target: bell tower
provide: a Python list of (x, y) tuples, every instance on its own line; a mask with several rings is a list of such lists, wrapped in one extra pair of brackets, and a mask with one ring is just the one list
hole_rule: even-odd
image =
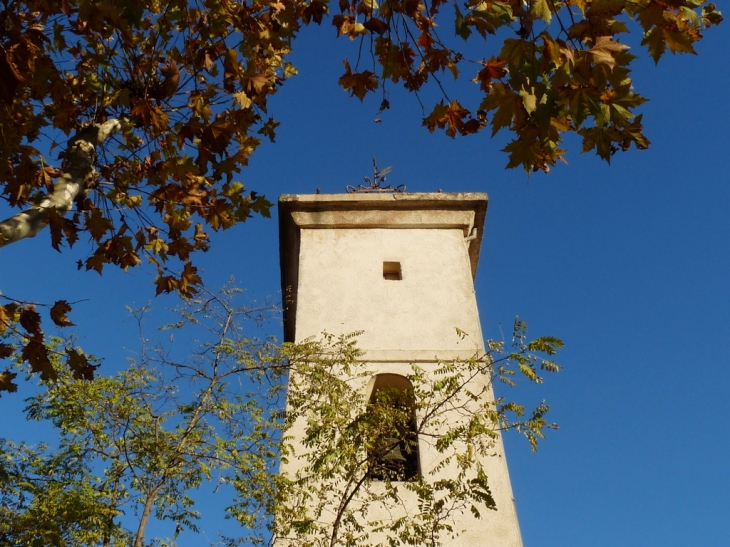
[[(279, 200), (280, 243), (285, 341), (297, 342), (320, 335), (324, 331), (337, 335), (363, 330), (357, 342), (373, 375), (363, 396), (373, 398), (380, 388), (406, 389), (412, 363), (424, 370), (435, 371), (441, 361), (468, 359), (485, 352), (474, 289), (474, 283), (487, 207), (486, 193), (355, 193), (331, 195), (282, 195)], [(462, 532), (450, 545), (462, 547), (522, 547), (522, 543), (501, 436), (497, 433), (490, 455), (482, 459), (497, 511), (485, 511), (478, 520), (468, 511), (456, 517), (455, 528)], [(412, 438), (405, 445), (393, 446), (382, 460), (386, 474), (390, 465), (399, 480), (407, 480), (416, 473), (426, 473), (435, 465), (434, 439)], [(299, 464), (295, 460), (282, 465), (284, 475)], [(437, 478), (449, 478), (449, 468), (438, 471)]]

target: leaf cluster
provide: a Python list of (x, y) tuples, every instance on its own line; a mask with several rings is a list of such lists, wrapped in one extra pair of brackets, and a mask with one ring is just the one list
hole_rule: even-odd
[[(329, 0), (234, 1), (130, 0), (103, 4), (86, 0), (26, 0), (1, 3), (0, 20), (0, 195), (12, 210), (27, 210), (0, 223), (0, 246), (6, 245), (11, 228), (29, 237), (48, 225), (54, 249), (75, 245), (83, 235), (89, 248), (77, 268), (102, 273), (109, 264), (125, 270), (149, 261), (156, 270), (156, 294), (175, 292), (192, 297), (202, 282), (193, 257), (209, 248), (209, 232), (227, 229), (256, 215), (269, 216), (272, 203), (239, 181), (240, 171), (265, 137), (273, 142), (279, 122), (270, 115), (267, 101), (297, 69), (287, 60), (301, 27), (321, 23), (330, 12)], [(509, 155), (507, 166), (547, 172), (566, 152), (562, 144), (566, 132), (581, 135), (583, 152), (594, 151), (607, 162), (618, 151), (649, 147), (638, 108), (647, 100), (635, 91), (629, 66), (635, 57), (621, 37), (633, 29), (656, 62), (666, 53), (693, 53), (705, 30), (723, 21), (717, 7), (706, 0), (469, 0), (464, 3), (454, 0), (340, 0), (331, 21), (338, 35), (361, 41), (356, 63), (346, 59), (339, 85), (360, 100), (382, 88), (381, 110), (389, 107), (385, 85), (398, 84), (418, 96), (427, 85), (435, 86), (443, 98), (424, 114), (423, 124), (429, 131), (442, 130), (450, 137), (480, 132), (490, 126), (492, 135), (504, 130), (513, 136), (503, 150)], [(37, 327), (27, 331), (21, 350), (34, 369), (53, 376)], [(480, 99), (474, 106), (448, 96), (442, 77), (445, 72), (455, 80), (466, 77), (479, 87)], [(3, 310), (13, 323), (31, 318), (33, 311), (11, 308)], [(67, 355), (82, 376), (93, 373), (82, 355)], [(13, 390), (12, 372), (0, 375), (0, 391)], [(76, 205), (49, 200), (56, 193), (72, 195)], [(361, 67), (364, 51), (369, 48), (372, 67)], [(27, 212), (40, 213), (31, 230)]]
[[(490, 341), (485, 352), (470, 359), (438, 362), (431, 370), (411, 365), (409, 390), (384, 389), (369, 397), (364, 388), (373, 375), (356, 344), (358, 333), (278, 346), (249, 337), (247, 323), (268, 315), (268, 309), (235, 306), (236, 290), (226, 288), (219, 294), (205, 293), (180, 305), (175, 322), (162, 328), (171, 343), (157, 344), (143, 336), (139, 356), (118, 373), (82, 381), (62, 361), (65, 342), (54, 338), (46, 345), (54, 374), (41, 380), (42, 390), (28, 400), (27, 418), (52, 423), (59, 436), (55, 447), (29, 446), (0, 439), (0, 545), (29, 546), (40, 544), (91, 546), (147, 545), (150, 520), (169, 522), (174, 528), (172, 540), (183, 530), (200, 531), (196, 490), (205, 483), (217, 483), (229, 496), (228, 515), (242, 525), (242, 537), (221, 538), (226, 545), (263, 544), (271, 539), (291, 541), (300, 546), (342, 546), (444, 544), (460, 533), (453, 516), (468, 512), (478, 518), (486, 511), (498, 510), (484, 462), (493, 455), (498, 432), (513, 428), (526, 435), (533, 448), (551, 425), (546, 420), (547, 405), (541, 403), (526, 419), (523, 405), (492, 397), (493, 382), (506, 379), (512, 385), (519, 376), (539, 383), (538, 369), (553, 373), (561, 368), (550, 359), (563, 344), (550, 336), (527, 342), (525, 322), (516, 321), (512, 346)], [(383, 464), (397, 443), (407, 455), (429, 445), (437, 455), (432, 465), (407, 476)], [(173, 343), (175, 335), (196, 340), (195, 349), (178, 356)], [(147, 310), (133, 312), (141, 324)]]
[[(204, 3), (182, 1), (164, 2), (137, 0), (103, 4), (75, 0), (51, 1), (5, 2), (0, 10), (0, 196), (14, 209), (38, 204), (63, 176), (77, 168), (71, 158), (74, 144), (107, 120), (123, 120), (121, 136), (93, 144), (99, 149), (91, 157), (97, 168), (86, 174), (74, 214), (65, 219), (62, 211), (51, 211), (48, 219), (54, 248), (73, 245), (84, 232), (91, 243), (89, 253), (78, 266), (101, 273), (108, 263), (125, 269), (139, 265), (145, 255), (158, 269), (157, 293), (176, 291), (191, 296), (200, 280), (190, 258), (194, 252), (208, 250), (208, 230), (226, 229), (257, 214), (269, 216), (270, 202), (255, 192), (247, 192), (236, 176), (264, 137), (274, 140), (277, 122), (267, 115), (267, 100), (295, 70), (284, 60), (308, 8), (302, 2), (241, 4), (229, 1)], [(59, 158), (51, 155), (61, 145)]]
[[(38, 373), (42, 381), (54, 381), (59, 379), (56, 363), (62, 362), (75, 380), (93, 378), (97, 364), (79, 349), (68, 346), (61, 347), (57, 344), (49, 348), (41, 323), (41, 317), (36, 304), (14, 300), (0, 294), (0, 301), (9, 302), (0, 306), (0, 359), (22, 359), (28, 364), (30, 373)], [(73, 309), (66, 300), (60, 300), (48, 307), (50, 319), (58, 327), (74, 326), (67, 314)], [(18, 375), (7, 367), (0, 375), (0, 392), (17, 392), (17, 384), (13, 381)]]
[[(490, 341), (486, 352), (471, 359), (439, 362), (431, 371), (412, 364), (408, 380), (414, 388), (406, 391), (385, 390), (367, 400), (365, 385), (374, 376), (351, 338), (325, 335), (323, 340), (283, 347), (290, 364), (286, 428), (281, 458), (283, 474), (274, 523), (275, 538), (306, 546), (442, 545), (460, 534), (453, 518), (467, 512), (478, 518), (486, 511), (498, 509), (491, 492), (484, 461), (493, 455), (499, 432), (513, 428), (526, 436), (534, 451), (545, 429), (557, 427), (546, 420), (547, 405), (543, 402), (526, 417), (524, 405), (492, 397), (492, 383), (505, 378), (513, 385), (518, 375), (532, 382), (541, 382), (535, 366), (554, 373), (561, 368), (550, 359), (563, 342), (549, 336), (526, 342), (526, 325), (517, 319), (512, 347)], [(410, 478), (382, 468), (382, 453), (392, 450), (399, 432), (414, 431), (414, 437), (401, 436), (401, 450), (408, 452), (424, 445), (437, 454), (433, 463)], [(384, 438), (390, 445), (383, 447)]]
[[(205, 482), (256, 484), (260, 496), (271, 490), (279, 439), (280, 399), (286, 366), (270, 341), (259, 342), (244, 335), (245, 321), (266, 310), (244, 309), (231, 304), (231, 294), (211, 295), (187, 303), (180, 311), (180, 320), (166, 330), (197, 336), (201, 344), (191, 355), (175, 359), (168, 349), (144, 341), (139, 358), (117, 374), (81, 381), (59, 359), (60, 340), (53, 340), (48, 351), (56, 376), (41, 381), (45, 389), (28, 400), (27, 418), (50, 422), (59, 434), (57, 448), (33, 447), (0, 441), (0, 500), (0, 544), (17, 546), (48, 545), (120, 545), (148, 546), (147, 527), (152, 518), (174, 524), (173, 539), (183, 530), (198, 531), (199, 512), (193, 493)], [(248, 520), (239, 515), (243, 525), (265, 529), (265, 524), (250, 514)]]
[[(567, 151), (561, 147), (564, 133), (575, 132), (583, 138), (583, 153), (593, 150), (607, 162), (616, 151), (649, 147), (637, 108), (647, 100), (634, 91), (629, 67), (634, 57), (620, 35), (638, 30), (651, 57), (657, 62), (666, 51), (695, 54), (694, 44), (702, 38), (702, 31), (723, 21), (714, 4), (701, 0), (548, 0), (456, 1), (386, 0), (379, 4), (373, 1), (340, 1), (341, 14), (332, 18), (339, 35), (368, 41), (374, 67), (369, 70), (351, 69), (349, 62), (339, 84), (361, 100), (368, 93), (389, 82), (400, 83), (409, 91), (417, 93), (429, 82), (435, 82), (444, 97), (423, 119), (423, 125), (431, 132), (442, 128), (451, 137), (476, 133), (491, 125), (492, 136), (504, 129), (512, 134), (512, 139), (503, 150), (509, 157), (507, 168), (522, 167), (527, 171), (548, 171)], [(440, 79), (443, 72), (459, 79), (465, 71), (483, 94), (480, 103), (470, 108), (450, 97)], [(456, 38), (471, 42), (483, 38), (485, 47), (461, 47)], [(453, 37), (439, 28), (443, 28), (453, 24)], [(450, 4), (454, 10), (442, 13), (444, 6)], [(390, 105), (384, 97), (382, 110)]]

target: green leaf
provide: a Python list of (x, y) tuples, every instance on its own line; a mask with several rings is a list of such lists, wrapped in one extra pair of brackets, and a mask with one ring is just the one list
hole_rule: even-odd
[(551, 0), (532, 0), (532, 4), (530, 12), (534, 17), (541, 19), (546, 23), (550, 23), (552, 18)]
[(524, 107), (528, 114), (534, 112), (537, 107), (537, 98), (534, 92), (534, 88), (529, 90), (521, 89), (519, 95), (521, 96)]
[(454, 2), (455, 16), (455, 32), (457, 36), (459, 36), (465, 40), (467, 40), (472, 33), (471, 29), (468, 26), (465, 22), (463, 15), (459, 9), (457, 4)]

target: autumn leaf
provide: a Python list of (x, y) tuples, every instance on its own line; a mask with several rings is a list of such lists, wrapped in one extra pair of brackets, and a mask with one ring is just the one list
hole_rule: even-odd
[(23, 348), (21, 353), (24, 360), (28, 362), (32, 372), (39, 372), (42, 380), (57, 379), (57, 374), (49, 358), (48, 354), (48, 350), (39, 338), (31, 338)]
[(506, 84), (499, 83), (495, 85), (490, 92), (481, 103), (480, 108), (487, 111), (496, 110), (496, 113), (492, 117), (492, 137), (503, 128), (510, 128), (515, 114), (522, 107), (522, 100), (520, 96)]
[(531, 14), (535, 17), (541, 19), (546, 23), (550, 23), (552, 16), (552, 11), (551, 6), (555, 6), (554, 5), (551, 0), (533, 0), (531, 7)]
[(156, 286), (156, 295), (159, 295), (163, 293), (168, 293), (172, 292), (176, 290), (178, 285), (177, 279), (173, 276), (160, 276), (155, 279), (154, 283)]
[(17, 377), (17, 373), (13, 373), (8, 369), (4, 369), (6, 370), (0, 373), (0, 392), (5, 391), (12, 393), (17, 391), (18, 387), (12, 380)]
[(367, 71), (359, 73), (352, 73), (349, 63), (346, 59), (344, 62), (345, 70), (345, 74), (337, 81), (341, 86), (352, 95), (357, 96), (362, 102), (367, 93), (378, 88), (378, 80), (374, 73)]
[(0, 334), (3, 334), (9, 327), (12, 321), (12, 317), (15, 313), (16, 309), (16, 304), (9, 304), (4, 306), (0, 306)]
[(579, 134), (583, 136), (583, 152), (588, 152), (595, 149), (597, 154), (606, 161), (610, 161), (613, 148), (613, 141), (610, 136), (610, 131), (605, 127), (597, 127), (586, 128), (579, 130)]
[(326, 3), (319, 0), (312, 0), (303, 12), (303, 21), (308, 24), (312, 21), (318, 24), (321, 24), (324, 15), (328, 13), (328, 7)]
[(244, 87), (249, 95), (257, 95), (262, 94), (267, 86), (271, 83), (272, 77), (264, 73), (260, 73), (251, 76), (245, 79), (245, 83)]
[(199, 277), (197, 268), (188, 263), (184, 267), (184, 268), (179, 280), (177, 287), (181, 294), (188, 296), (193, 296), (197, 291), (196, 287), (202, 283), (202, 279)]
[(478, 72), (476, 77), (472, 81), (479, 84), (481, 90), (487, 93), (492, 89), (492, 79), (503, 79), (508, 73), (508, 69), (506, 68), (507, 60), (493, 57), (490, 60), (482, 63), (484, 67)]
[(39, 335), (42, 333), (40, 325), (41, 321), (40, 315), (37, 312), (35, 306), (31, 305), (28, 305), (23, 307), (20, 313), (19, 322), (24, 329), (30, 334)]
[(67, 313), (71, 311), (71, 307), (66, 300), (58, 300), (52, 307), (50, 311), (50, 315), (53, 322), (58, 326), (64, 327), (69, 326), (74, 326), (74, 325), (67, 316)]
[(629, 49), (629, 46), (615, 41), (609, 36), (601, 36), (596, 39), (595, 45), (588, 51), (593, 57), (595, 64), (604, 64), (612, 69), (616, 66), (615, 54)]
[(471, 114), (466, 108), (462, 107), (458, 101), (453, 101), (447, 105), (441, 102), (436, 105), (430, 115), (423, 119), (423, 124), (432, 132), (437, 128), (446, 129), (446, 134), (453, 138), (458, 134), (464, 135), (477, 132), (482, 126), (481, 122), (475, 119), (469, 119)]
[(672, 53), (684, 53), (697, 54), (692, 44), (692, 41), (687, 32), (679, 31), (674, 31), (673, 29), (661, 28), (663, 37), (666, 44)]
[(379, 35), (383, 35), (388, 29), (388, 24), (384, 21), (380, 19), (376, 18), (370, 18), (363, 24), (364, 28), (371, 32)]
[(60, 252), (60, 248), (64, 235), (71, 248), (78, 239), (77, 225), (73, 221), (62, 216), (55, 207), (48, 210), (48, 223), (51, 234), (51, 245), (55, 250)]
[(519, 94), (522, 99), (523, 105), (525, 109), (528, 114), (534, 112), (537, 107), (537, 98), (534, 91), (534, 87), (528, 90), (523, 88), (519, 92)]
[(339, 14), (334, 16), (332, 21), (332, 25), (336, 27), (338, 36), (347, 35), (351, 33), (356, 23), (356, 18), (352, 15), (345, 15)]
[(94, 377), (94, 371), (96, 370), (97, 366), (90, 363), (86, 355), (74, 349), (66, 348), (65, 352), (67, 356), (66, 365), (72, 370), (74, 379), (81, 380), (92, 380)]
[(702, 12), (702, 19), (703, 25), (707, 28), (713, 25), (719, 25), (723, 21), (723, 17), (720, 12), (716, 10), (716, 5), (711, 3), (703, 7)]
[(11, 346), (4, 343), (0, 343), (0, 358), (6, 358), (10, 356), (14, 353), (15, 349)]
[(390, 78), (394, 82), (401, 80), (407, 81), (412, 74), (412, 67), (413, 61), (416, 55), (412, 48), (406, 43), (400, 45), (394, 44), (390, 38), (386, 37), (380, 37), (375, 40), (375, 52), (383, 68), (382, 79)]

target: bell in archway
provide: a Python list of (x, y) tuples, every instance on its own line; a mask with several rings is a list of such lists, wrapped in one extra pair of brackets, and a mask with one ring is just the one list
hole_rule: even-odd
[(381, 441), (381, 445), (386, 451), (382, 458), (384, 463), (397, 464), (404, 464), (409, 460), (402, 454), (400, 438), (394, 437), (383, 437)]

